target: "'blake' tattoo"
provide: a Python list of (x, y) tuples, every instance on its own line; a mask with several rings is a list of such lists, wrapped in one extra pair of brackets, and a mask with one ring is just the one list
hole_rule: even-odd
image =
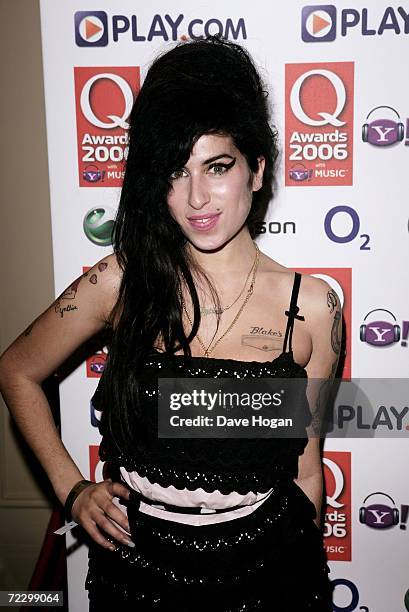
[(261, 326), (252, 326), (250, 329), (250, 334), (259, 334), (265, 336), (279, 337), (281, 338), (282, 337), (282, 333), (279, 329), (279, 331), (273, 331), (271, 328), (268, 330)]
[(277, 340), (282, 338), (282, 331), (273, 331), (271, 328), (267, 330), (261, 326), (251, 326), (250, 330), (250, 334), (241, 336), (241, 345), (248, 346), (264, 351), (271, 351), (277, 349)]

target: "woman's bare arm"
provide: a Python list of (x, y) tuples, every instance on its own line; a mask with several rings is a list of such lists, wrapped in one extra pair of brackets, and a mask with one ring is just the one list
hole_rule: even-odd
[[(11, 414), (25, 439), (39, 460), (50, 480), (59, 500), (63, 503), (74, 484), (84, 478), (63, 444), (54, 423), (50, 407), (41, 386), (41, 382), (53, 373), (78, 347), (105, 327), (107, 318), (116, 301), (120, 282), (120, 272), (115, 256), (111, 255), (103, 259), (86, 273), (76, 279), (8, 348), (0, 358), (0, 389)], [(128, 531), (126, 517), (116, 509), (115, 516), (122, 527)], [(125, 488), (118, 484), (116, 492), (126, 494)], [(99, 543), (106, 545), (106, 540), (100, 536)]]
[(304, 314), (311, 335), (312, 345), (312, 353), (306, 368), (309, 380), (307, 394), (312, 414), (312, 421), (309, 431), (310, 438), (303, 453), (299, 458), (297, 483), (314, 504), (317, 511), (316, 524), (319, 525), (322, 500), (323, 483), (322, 462), (320, 452), (320, 433), (322, 422), (325, 416), (326, 402), (337, 368), (341, 346), (342, 314), (339, 296), (325, 281), (312, 277), (303, 277), (306, 281), (306, 290), (303, 295), (305, 306), (300, 301), (300, 311)]

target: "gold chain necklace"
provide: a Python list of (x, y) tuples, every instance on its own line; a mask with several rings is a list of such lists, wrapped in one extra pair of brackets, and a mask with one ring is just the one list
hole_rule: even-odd
[[(235, 324), (245, 307), (253, 292), (254, 288), (255, 280), (259, 262), (260, 252), (257, 245), (254, 242), (256, 251), (256, 256), (251, 283), (246, 296), (242, 305), (234, 318), (232, 322), (227, 329), (216, 341), (211, 348), (214, 337), (211, 340), (208, 346), (206, 347), (201, 339), (197, 333), (196, 337), (204, 352), (204, 357), (209, 357), (211, 353), (224, 337), (228, 334)], [(193, 323), (186, 308), (183, 298), (181, 296), (181, 300), (184, 311), (191, 326), (193, 326)]]
[(229, 306), (221, 307), (218, 311), (214, 308), (200, 308), (200, 312), (202, 315), (215, 314), (221, 314), (232, 307), (239, 299), (243, 293), (246, 286), (249, 278), (256, 264), (257, 254), (257, 249), (255, 258), (245, 280), (245, 282), (239, 294), (233, 302)]

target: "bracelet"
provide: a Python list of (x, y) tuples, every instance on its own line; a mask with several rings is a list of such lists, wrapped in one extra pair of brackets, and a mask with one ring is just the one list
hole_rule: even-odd
[(82, 490), (86, 488), (91, 485), (95, 484), (94, 482), (87, 480), (81, 480), (74, 485), (70, 491), (67, 497), (64, 505), (66, 520), (69, 522), (73, 520), (71, 513), (72, 507), (75, 500)]

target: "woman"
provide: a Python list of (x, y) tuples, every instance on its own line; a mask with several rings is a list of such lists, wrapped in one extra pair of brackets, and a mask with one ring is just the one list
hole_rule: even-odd
[[(10, 347), (0, 360), (0, 380), (4, 397), (18, 425), (44, 467), (61, 502), (89, 536), (89, 569), (86, 582), (92, 611), (115, 605), (122, 610), (268, 610), (331, 611), (331, 591), (319, 522), (322, 499), (322, 468), (318, 436), (260, 439), (159, 439), (156, 405), (158, 378), (275, 378), (324, 379), (323, 385), (334, 376), (338, 361), (341, 313), (338, 296), (325, 281), (296, 273), (261, 253), (253, 239), (271, 193), (272, 177), (277, 154), (276, 135), (270, 128), (266, 91), (248, 53), (238, 45), (212, 37), (205, 40), (180, 44), (154, 61), (130, 115), (129, 153), (114, 237), (114, 252), (77, 280)], [(97, 484), (85, 480), (58, 437), (40, 384), (82, 343), (105, 328), (111, 332), (108, 362), (92, 402), (102, 413), (100, 454), (110, 477)], [(300, 411), (307, 426), (312, 418), (307, 404), (300, 395)], [(309, 406), (318, 406), (318, 392), (308, 385)]]

